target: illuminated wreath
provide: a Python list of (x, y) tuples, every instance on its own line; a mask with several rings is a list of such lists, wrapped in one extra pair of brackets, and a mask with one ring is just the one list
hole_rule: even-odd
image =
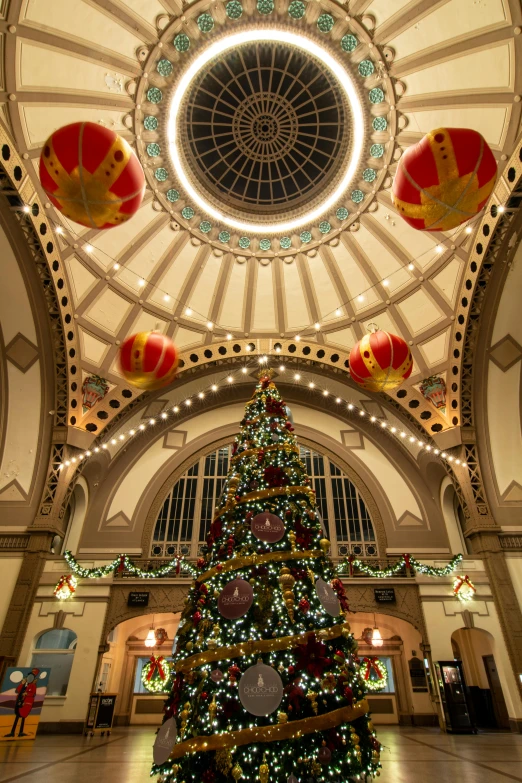
[(156, 657), (152, 655), (149, 661), (142, 667), (141, 678), (142, 683), (147, 690), (153, 693), (162, 693), (168, 690), (171, 672), (170, 665), (163, 656)]
[(66, 600), (72, 597), (77, 587), (78, 582), (76, 578), (72, 573), (61, 577), (54, 590), (55, 597), (59, 600)]
[(453, 595), (461, 601), (466, 602), (471, 600), (474, 598), (476, 591), (475, 587), (468, 575), (456, 577), (453, 584)]
[(362, 659), (360, 672), (365, 684), (367, 690), (375, 692), (380, 691), (385, 689), (388, 683), (388, 673), (386, 665), (380, 659), (373, 657), (366, 657)]

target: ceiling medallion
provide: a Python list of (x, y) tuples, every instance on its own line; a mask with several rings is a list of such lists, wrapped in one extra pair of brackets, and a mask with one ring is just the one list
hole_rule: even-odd
[(314, 4), (293, 0), (281, 7), (270, 2), (258, 3), (231, 1), (186, 10), (161, 32), (161, 38), (143, 63), (144, 73), (136, 92), (136, 134), (139, 152), (152, 191), (177, 223), (189, 229), (199, 239), (223, 250), (240, 250), (248, 256), (263, 256), (263, 260), (294, 253), (305, 244), (307, 253), (322, 242), (330, 242), (341, 230), (356, 228), (360, 213), (368, 208), (385, 181), (389, 184), (388, 166), (392, 159), (397, 120), (393, 86), (384, 60), (392, 55), (373, 44), (370, 32), (356, 19), (345, 16), (345, 9), (329, 0)]

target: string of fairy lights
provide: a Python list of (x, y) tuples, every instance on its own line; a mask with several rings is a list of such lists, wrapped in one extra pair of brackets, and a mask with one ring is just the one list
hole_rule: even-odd
[[(101, 452), (106, 452), (112, 459), (116, 456), (120, 448), (133, 439), (147, 433), (157, 433), (159, 426), (169, 427), (181, 416), (183, 411), (201, 409), (206, 403), (213, 404), (217, 393), (224, 388), (229, 388), (239, 379), (254, 371), (255, 367), (244, 364), (241, 368), (229, 373), (218, 381), (214, 380), (210, 385), (198, 391), (180, 398), (175, 404), (170, 406), (159, 414), (106, 439), (93, 447), (71, 457), (59, 465), (60, 470), (82, 463)], [(292, 373), (284, 364), (274, 367), (281, 375), (283, 381), (287, 379), (297, 385), (302, 385), (313, 394), (321, 398), (323, 403), (327, 401), (332, 403), (332, 407), (354, 417), (364, 419), (395, 440), (428, 453), (451, 464), (466, 468), (466, 463), (448, 452), (440, 449), (426, 439), (422, 439), (380, 417), (370, 414), (362, 406), (330, 392), (326, 387), (312, 380), (308, 381), (298, 372)], [(265, 368), (269, 363), (269, 356), (263, 355), (258, 358), (258, 365)]]
[[(369, 298), (370, 293), (377, 288), (392, 289), (391, 282), (394, 276), (401, 274), (406, 270), (413, 273), (416, 267), (414, 262), (420, 262), (422, 258), (433, 253), (441, 255), (454, 247), (453, 242), (457, 234), (463, 230), (461, 225), (433, 247), (411, 258), (407, 264), (400, 263), (396, 269), (359, 292), (343, 301), (322, 317), (321, 321), (315, 321), (296, 329), (293, 337), (287, 337), (283, 339), (299, 341), (303, 335), (318, 333), (321, 328), (339, 319), (343, 313), (343, 309), (354, 304), (360, 304)], [(233, 339), (233, 333), (227, 326), (211, 320), (209, 316), (199, 312), (181, 299), (124, 265), (108, 253), (90, 242), (83, 242), (81, 248), (87, 255), (91, 255), (96, 251), (111, 261), (113, 271), (118, 273), (122, 268), (126, 275), (134, 279), (138, 292), (148, 289), (148, 299), (160, 300), (167, 304), (173, 303), (179, 307), (185, 317), (205, 325), (209, 332), (222, 333), (229, 339)], [(82, 242), (81, 238), (70, 226), (65, 229), (61, 222), (50, 218), (56, 234), (68, 242), (67, 233), (74, 241), (74, 250), (76, 244)], [(482, 219), (482, 211), (469, 220), (464, 228), (464, 233), (470, 236), (473, 232), (473, 225)], [(497, 205), (497, 213), (504, 213), (506, 208), (502, 205)], [(155, 293), (156, 297), (151, 296)]]

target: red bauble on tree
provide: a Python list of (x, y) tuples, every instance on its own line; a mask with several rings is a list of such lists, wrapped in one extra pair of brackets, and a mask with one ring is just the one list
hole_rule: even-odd
[(392, 189), (393, 202), (399, 213), (407, 223), (416, 229), (434, 231), (447, 231), (474, 217), (485, 205), (495, 185), (497, 166), (492, 151), (480, 133), (467, 128), (438, 128), (425, 135), (418, 144), (409, 147), (399, 162)]
[(78, 122), (63, 127), (54, 132), (45, 142), (40, 159), (40, 181), (48, 197), (59, 211), (75, 222), (90, 228), (105, 229), (124, 224), (139, 208), (144, 194), (145, 182), (143, 170), (135, 154), (127, 142), (113, 131), (92, 122)]
[(349, 360), (349, 368), (352, 379), (359, 385), (368, 391), (381, 392), (386, 392), (394, 389), (410, 376), (413, 365), (413, 359), (407, 343), (399, 336), (381, 330), (377, 330), (364, 336), (351, 350)]
[(125, 340), (120, 349), (120, 368), (125, 378), (133, 385), (143, 390), (153, 391), (168, 385), (174, 380), (179, 360), (178, 351), (168, 336), (155, 332), (143, 332), (131, 336)]

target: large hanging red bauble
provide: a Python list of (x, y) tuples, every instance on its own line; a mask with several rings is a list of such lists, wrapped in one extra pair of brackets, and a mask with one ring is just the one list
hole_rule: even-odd
[(401, 337), (381, 330), (378, 330), (370, 334), (365, 335), (359, 342), (354, 345), (350, 353), (349, 362), (350, 375), (354, 381), (368, 391), (387, 392), (397, 387), (410, 376), (413, 365), (411, 352), (407, 344)]
[(404, 220), (416, 229), (434, 231), (447, 231), (465, 222), (476, 215), (486, 203), (495, 185), (497, 166), (492, 152), (482, 135), (476, 131), (463, 128), (440, 128), (427, 133), (420, 142), (408, 149), (399, 161), (392, 189), (393, 203)]
[(48, 197), (59, 211), (72, 220), (90, 228), (104, 229), (123, 224), (137, 211), (142, 201), (145, 185), (143, 169), (132, 149), (126, 141), (113, 131), (91, 122), (78, 122), (63, 127), (53, 133), (44, 144), (40, 159), (40, 181)]
[(133, 385), (143, 390), (153, 391), (168, 385), (174, 380), (179, 359), (178, 352), (172, 341), (165, 335), (155, 332), (143, 332), (131, 336), (124, 341), (120, 349), (120, 368), (125, 378)]

